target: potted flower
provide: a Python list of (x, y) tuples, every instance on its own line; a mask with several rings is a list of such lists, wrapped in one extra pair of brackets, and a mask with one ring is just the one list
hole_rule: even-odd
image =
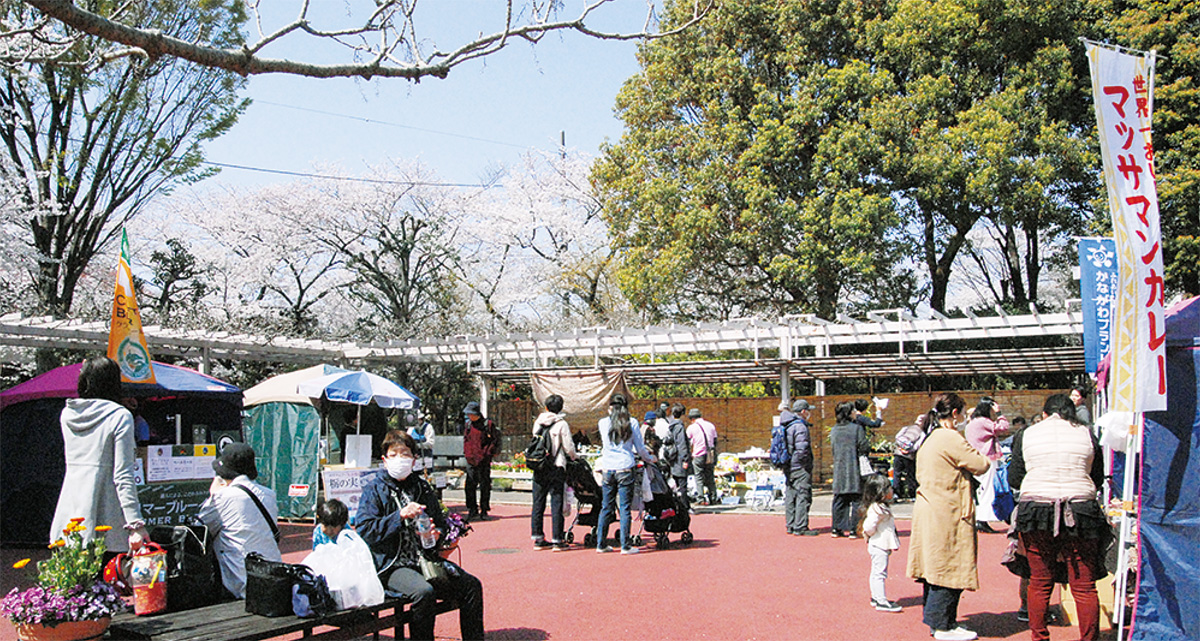
[(458, 548), (459, 542), (462, 538), (466, 536), (472, 531), (472, 527), (465, 520), (462, 515), (454, 512), (446, 511), (446, 531), (438, 554), (443, 558), (448, 559), (452, 552)]
[[(37, 564), (37, 585), (24, 590), (14, 588), (0, 602), (0, 613), (14, 623), (18, 636), (26, 641), (36, 641), (45, 639), (68, 640), (96, 639), (103, 635), (107, 629), (112, 615), (125, 609), (125, 603), (113, 587), (99, 578), (105, 550), (104, 536), (97, 536), (85, 543), (82, 536), (84, 518), (73, 519), (64, 532), (64, 537), (51, 544), (51, 557)], [(31, 560), (25, 559), (13, 565), (18, 569), (26, 567)], [(112, 528), (98, 525), (94, 531), (101, 535)]]

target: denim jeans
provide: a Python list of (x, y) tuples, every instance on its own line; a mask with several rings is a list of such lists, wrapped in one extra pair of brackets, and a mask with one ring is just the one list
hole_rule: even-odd
[(602, 492), (602, 508), (599, 518), (597, 534), (597, 548), (602, 549), (605, 545), (609, 526), (613, 520), (613, 512), (619, 499), (620, 523), (620, 540), (622, 549), (630, 548), (629, 537), (631, 516), (630, 512), (634, 485), (636, 476), (634, 468), (625, 470), (609, 470), (604, 472)]
[(932, 631), (941, 630), (952, 630), (958, 627), (958, 606), (962, 590), (930, 584), (922, 580), (923, 592), (923, 621)]
[(556, 467), (552, 470), (534, 474), (532, 490), (531, 535), (535, 540), (544, 540), (544, 514), (548, 495), (550, 500), (552, 531), (552, 543), (563, 543), (564, 523), (563, 507), (565, 487), (565, 477), (562, 468)]
[[(410, 609), (412, 616), (409, 626), (410, 638), (416, 640), (433, 640), (436, 617), (435, 608), (438, 593), (422, 576), (420, 572), (411, 568), (403, 567), (395, 570), (387, 577), (386, 584), (389, 593), (406, 598), (411, 602)], [(442, 598), (451, 598), (459, 603), (460, 632), (463, 640), (482, 640), (484, 636), (482, 583), (477, 578), (454, 566), (457, 571), (450, 572), (450, 580), (441, 593)]]

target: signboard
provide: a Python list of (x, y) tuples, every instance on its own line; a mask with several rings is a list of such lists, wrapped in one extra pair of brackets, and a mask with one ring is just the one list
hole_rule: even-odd
[(147, 526), (163, 526), (183, 525), (193, 521), (199, 510), (200, 506), (209, 495), (210, 481), (177, 481), (138, 486), (137, 490), (143, 518)]
[(1113, 327), (1113, 308), (1119, 281), (1115, 242), (1108, 238), (1084, 238), (1079, 240), (1078, 249), (1080, 272), (1080, 289), (1082, 302), (1086, 372), (1096, 373), (1099, 363), (1111, 352)]
[[(212, 466), (215, 456), (215, 445), (195, 446), (190, 445), (174, 446), (155, 445), (146, 447), (146, 479), (150, 482), (172, 481), (198, 479), (211, 479), (214, 473)], [(213, 455), (201, 456), (192, 454), (213, 452)]]
[(352, 522), (357, 512), (358, 504), (362, 489), (377, 474), (378, 468), (373, 469), (349, 469), (345, 470), (327, 469), (322, 472), (325, 488), (325, 500), (338, 499), (347, 506)]
[(1167, 406), (1163, 253), (1151, 131), (1155, 62), (1154, 52), (1142, 54), (1087, 41), (1087, 46), (1109, 208), (1112, 214), (1119, 275), (1114, 314), (1112, 385), (1109, 397), (1109, 410), (1135, 412), (1166, 410)]

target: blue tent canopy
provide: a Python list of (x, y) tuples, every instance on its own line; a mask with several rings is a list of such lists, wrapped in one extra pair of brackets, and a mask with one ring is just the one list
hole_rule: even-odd
[(1196, 401), (1200, 393), (1200, 298), (1194, 298), (1170, 309), (1167, 316), (1167, 337), (1168, 407), (1166, 411), (1146, 413), (1141, 464), (1141, 503), (1139, 521), (1141, 548), (1137, 605), (1132, 639), (1167, 641), (1200, 640), (1200, 610), (1194, 606), (1200, 599), (1200, 404)]

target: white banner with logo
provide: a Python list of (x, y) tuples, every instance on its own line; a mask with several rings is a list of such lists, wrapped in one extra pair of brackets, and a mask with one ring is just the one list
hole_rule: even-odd
[(1109, 406), (1111, 410), (1137, 412), (1165, 410), (1167, 406), (1164, 299), (1164, 271), (1151, 131), (1155, 53), (1133, 52), (1087, 41), (1096, 116), (1099, 127), (1104, 173), (1118, 256), (1119, 276), (1113, 318), (1111, 386)]

